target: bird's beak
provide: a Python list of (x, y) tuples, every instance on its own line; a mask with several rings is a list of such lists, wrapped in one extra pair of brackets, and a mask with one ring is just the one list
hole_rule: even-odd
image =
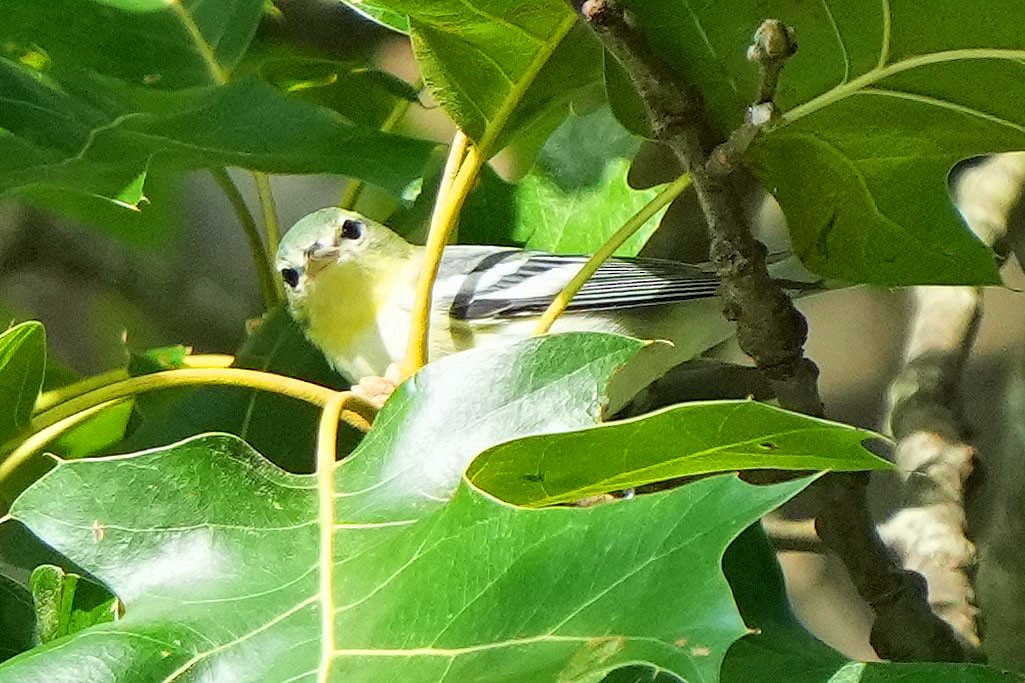
[(306, 270), (308, 275), (312, 275), (334, 262), (339, 258), (340, 250), (337, 245), (326, 246), (318, 242), (305, 251), (306, 260)]
[(317, 245), (306, 252), (306, 256), (309, 261), (332, 261), (337, 260), (341, 250), (336, 246), (328, 246)]

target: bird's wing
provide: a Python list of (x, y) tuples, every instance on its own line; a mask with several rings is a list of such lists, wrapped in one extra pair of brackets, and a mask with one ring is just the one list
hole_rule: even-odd
[[(579, 270), (588, 258), (581, 256), (563, 256), (509, 249), (448, 247), (442, 263), (439, 289), (453, 319), (476, 320), (536, 315), (544, 311), (553, 299)], [(720, 282), (716, 277), (698, 267), (671, 261), (639, 259), (615, 259), (605, 262), (568, 305), (568, 311), (601, 311), (675, 303), (714, 296)]]

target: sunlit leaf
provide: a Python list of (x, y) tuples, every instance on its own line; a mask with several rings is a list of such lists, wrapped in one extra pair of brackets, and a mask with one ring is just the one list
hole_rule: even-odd
[[(600, 48), (591, 33), (581, 25), (574, 30), (576, 19), (571, 9), (561, 0), (525, 1), (487, 0), (470, 4), (456, 0), (426, 3), (403, 0), (370, 3), (375, 8), (386, 9), (409, 17), (410, 32), (418, 63), (431, 93), (462, 130), (493, 154), (509, 143), (520, 130), (543, 117), (553, 108), (568, 112), (568, 104), (577, 90), (593, 84), (600, 76)], [(352, 3), (357, 10), (366, 9), (366, 3)]]
[(568, 502), (600, 494), (678, 478), (714, 472), (755, 469), (810, 470), (842, 470), (887, 469), (890, 465), (866, 449), (862, 442), (879, 438), (874, 433), (797, 414), (752, 401), (722, 401), (686, 404), (647, 415), (574, 432), (530, 437), (495, 446), (475, 460), (466, 475), (479, 488), (513, 504), (537, 506)]
[[(745, 633), (719, 565), (725, 547), (745, 526), (804, 487), (807, 480), (765, 487), (749, 486), (731, 475), (709, 478), (673, 491), (605, 506), (527, 511), (502, 504), (467, 486), (461, 473), (477, 451), (514, 436), (593, 423), (599, 408), (600, 387), (640, 346), (634, 340), (598, 335), (564, 335), (532, 340), (498, 351), (470, 352), (440, 360), (400, 387), (357, 452), (320, 478), (282, 473), (234, 436), (208, 435), (152, 452), (63, 464), (20, 497), (11, 514), (71, 558), (105, 581), (125, 603), (125, 616), (115, 625), (98, 625), (10, 660), (0, 668), (0, 682), (58, 675), (140, 682), (187, 676), (225, 680), (284, 680), (315, 676), (330, 680), (481, 680), (499, 674), (510, 681), (593, 677), (625, 663), (647, 661), (687, 679), (714, 679), (728, 645)], [(465, 390), (486, 386), (475, 401), (465, 402)]]
[(0, 84), (18, 103), (0, 109), (0, 124), (9, 134), (0, 134), (0, 151), (7, 152), (0, 164), (0, 193), (38, 184), (100, 195), (115, 203), (137, 192), (139, 176), (154, 156), (181, 169), (231, 165), (277, 173), (338, 173), (362, 178), (397, 193), (419, 175), (433, 145), (348, 123), (334, 112), (290, 97), (254, 77), (224, 85), (169, 94), (125, 90), (114, 83), (84, 76), (78, 87), (96, 95), (106, 107), (101, 110), (15, 63), (0, 60)]

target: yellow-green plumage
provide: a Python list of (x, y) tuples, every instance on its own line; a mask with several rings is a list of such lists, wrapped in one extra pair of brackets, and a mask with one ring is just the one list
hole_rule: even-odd
[[(310, 214), (292, 227), (279, 247), (277, 265), (286, 283), (290, 310), (311, 341), (321, 349), (334, 367), (353, 379), (384, 374), (390, 363), (401, 362), (408, 336), (414, 294), (424, 249), (410, 244), (384, 226), (353, 212), (330, 207)], [(434, 291), (429, 350), (432, 359), (466, 348), (507, 344), (530, 335), (540, 313), (580, 266), (581, 259), (496, 247), (453, 246), (446, 249)], [(636, 260), (608, 262), (579, 294), (567, 312), (556, 323), (552, 331), (592, 331), (620, 333), (674, 342), (671, 364), (691, 358), (727, 337), (731, 331), (713, 297), (717, 283), (711, 275), (694, 267), (669, 262)]]

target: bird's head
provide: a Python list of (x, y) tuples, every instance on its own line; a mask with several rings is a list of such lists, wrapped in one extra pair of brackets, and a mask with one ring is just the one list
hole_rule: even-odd
[(371, 277), (378, 276), (377, 269), (383, 270), (396, 259), (405, 259), (412, 247), (401, 237), (386, 227), (355, 212), (330, 207), (316, 211), (299, 220), (282, 239), (276, 255), (276, 269), (282, 280), (292, 314), (300, 320), (306, 317), (307, 299), (315, 291), (318, 280), (327, 280), (339, 275), (349, 279), (362, 272)]

